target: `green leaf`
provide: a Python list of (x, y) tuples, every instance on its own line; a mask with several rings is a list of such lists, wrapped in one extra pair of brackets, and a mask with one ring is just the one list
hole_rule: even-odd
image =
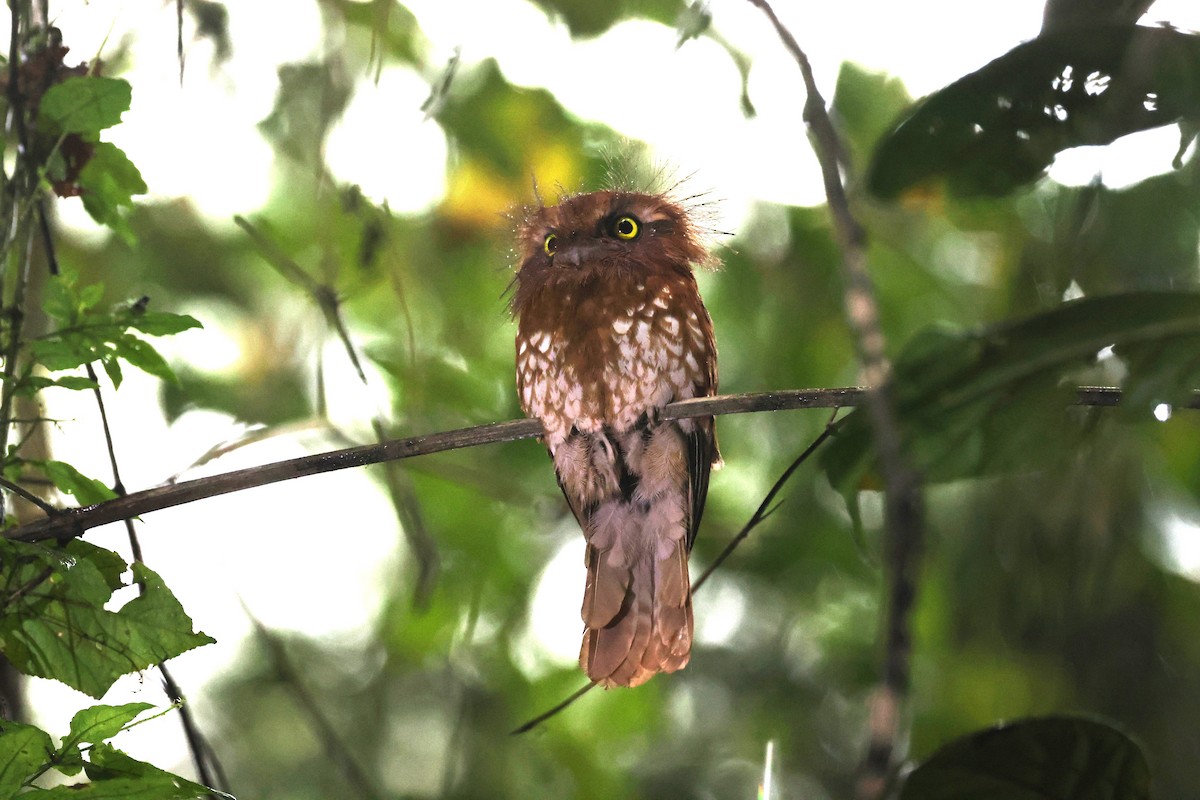
[(43, 292), (42, 309), (47, 316), (63, 325), (70, 325), (76, 320), (78, 304), (74, 296), (74, 286), (75, 276), (62, 275), (58, 280), (48, 281)]
[(20, 379), (16, 392), (17, 396), (30, 396), (47, 388), (58, 387), (74, 390), (85, 390), (98, 388), (98, 384), (90, 379), (80, 376), (65, 376), (58, 378), (51, 378), (44, 376), (30, 375)]
[(72, 743), (100, 743), (118, 734), (141, 713), (153, 707), (150, 703), (135, 702), (119, 706), (97, 705), (81, 710), (72, 718), (70, 735), (68, 740)]
[(142, 312), (131, 314), (128, 323), (130, 327), (148, 335), (156, 336), (171, 335), (191, 329), (204, 327), (199, 321), (189, 315), (163, 312)]
[(81, 506), (91, 505), (115, 498), (117, 495), (110, 488), (100, 481), (84, 475), (69, 463), (53, 460), (33, 462), (37, 464), (60, 491), (74, 496)]
[(69, 776), (77, 775), (85, 768), (87, 763), (78, 744), (68, 743), (61, 746), (54, 758), (54, 769), (63, 774)]
[(97, 744), (89, 752), (90, 764), (85, 768), (92, 783), (77, 787), (56, 787), (67, 790), (62, 794), (62, 798), (126, 798), (130, 800), (190, 800), (211, 795), (230, 798), (232, 796), (211, 789), (160, 769), (152, 765), (135, 759), (107, 744)]
[[(1200, 376), (1200, 295), (1180, 292), (1136, 292), (1082, 299), (1032, 317), (968, 333), (935, 326), (916, 335), (894, 361), (894, 397), (906, 449), (925, 479), (936, 481), (981, 474), (991, 468), (1025, 462), (1033, 451), (1052, 451), (1051, 444), (1072, 432), (1064, 415), (1073, 398), (1073, 373), (1093, 362), (1099, 350), (1112, 345), (1131, 369), (1122, 406), (1148, 410), (1158, 403), (1190, 399), (1192, 381)], [(830, 481), (843, 492), (852, 493), (871, 462), (872, 434), (864, 413), (857, 411), (846, 418), (842, 429), (821, 456)], [(1030, 447), (1036, 441), (1047, 447)]]
[(383, 3), (366, 4), (352, 0), (329, 0), (326, 5), (330, 13), (339, 13), (344, 23), (368, 32), (381, 49), (395, 60), (416, 67), (424, 66), (423, 50), (427, 45), (416, 17), (403, 4), (394, 1)]
[(131, 335), (123, 335), (113, 341), (114, 351), (117, 356), (148, 373), (167, 381), (177, 383), (177, 378), (167, 363), (154, 347), (147, 342)]
[(144, 592), (120, 610), (124, 620), (128, 622), (134, 643), (148, 653), (153, 652), (161, 655), (154, 663), (202, 645), (214, 643), (214, 639), (202, 633), (193, 633), (191, 620), (187, 615), (182, 606), (158, 575), (142, 563), (134, 563), (132, 567), (135, 580), (144, 586)]
[(35, 361), (50, 372), (74, 369), (99, 358), (99, 354), (91, 347), (81, 347), (80, 337), (72, 336), (68, 338), (50, 338), (31, 341), (29, 345), (29, 353)]
[(98, 383), (88, 378), (81, 376), (65, 376), (52, 380), (49, 385), (74, 390), (89, 390), (98, 388)]
[(867, 163), (880, 139), (890, 130), (899, 114), (911, 106), (912, 99), (900, 80), (887, 74), (871, 72), (851, 62), (844, 62), (839, 70), (832, 103), (843, 141), (850, 149), (857, 162)]
[(699, 37), (711, 27), (712, 15), (705, 3), (695, 1), (680, 10), (675, 22), (675, 26), (677, 37), (677, 46), (681, 46), (688, 41)]
[(1025, 720), (968, 735), (941, 748), (909, 775), (900, 794), (901, 800), (1084, 800), (1147, 800), (1150, 796), (1150, 773), (1145, 759), (1138, 746), (1122, 733), (1103, 723), (1077, 718), (1042, 718)]
[(665, 25), (671, 25), (679, 12), (679, 0), (639, 0), (635, 2), (620, 0), (616, 2), (596, 2), (592, 0), (535, 0), (536, 4), (554, 16), (562, 19), (567, 25), (572, 36), (579, 38), (599, 35), (609, 29), (624, 17), (649, 18)]
[(81, 312), (95, 307), (103, 297), (104, 291), (104, 285), (101, 283), (86, 284), (78, 291), (78, 307)]
[(110, 550), (100, 547), (80, 538), (75, 538), (70, 541), (64, 549), (67, 555), (72, 558), (87, 560), (98, 570), (110, 593), (126, 585), (123, 576), (129, 571), (129, 566), (121, 556)]
[(1074, 26), (1039, 36), (930, 96), (900, 121), (880, 144), (868, 174), (868, 187), (878, 196), (892, 199), (909, 189), (943, 184), (953, 195), (1002, 195), (1040, 176), (1058, 152), (1075, 146), (1107, 144), (1126, 134), (1200, 117), (1200, 37), (1170, 28), (1127, 25)]
[(50, 759), (53, 753), (53, 745), (49, 735), (35, 726), (4, 720), (0, 720), (0, 800), (7, 800), (15, 795)]
[(115, 388), (119, 389), (123, 379), (122, 369), (119, 361), (114, 358), (104, 358), (101, 363), (104, 370)]
[(57, 133), (74, 133), (93, 134), (120, 123), (122, 114), (130, 108), (132, 87), (125, 79), (89, 75), (71, 77), (49, 88), (42, 97), (38, 111), (39, 122), (50, 122)]
[(106, 608), (114, 592), (110, 584), (112, 566), (104, 557), (94, 562), (86, 548), (65, 553), (44, 547), (0, 540), (0, 562), (13, 566), (6, 569), (9, 587), (22, 587), (24, 591), (10, 593), (0, 615), (0, 647), (15, 667), (26, 674), (55, 679), (98, 699), (119, 676), (138, 671), (214, 640), (193, 630), (191, 620), (158, 576), (143, 565), (134, 566), (134, 577), (143, 583), (143, 593), (115, 612)]
[(145, 193), (148, 188), (136, 166), (128, 159), (124, 152), (111, 143), (96, 142), (92, 157), (80, 173), (78, 183), (83, 190), (82, 199), (85, 208), (95, 221), (112, 229), (128, 242), (134, 241), (133, 232), (124, 216), (125, 210), (133, 205), (133, 196)]

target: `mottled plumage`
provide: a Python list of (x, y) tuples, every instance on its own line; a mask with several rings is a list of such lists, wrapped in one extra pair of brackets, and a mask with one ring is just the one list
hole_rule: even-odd
[(568, 196), (556, 206), (531, 208), (518, 232), (519, 262), (512, 305), (519, 322), (516, 349), (518, 395), (525, 414), (541, 420), (560, 486), (585, 534), (587, 575), (582, 612), (585, 632), (579, 661), (589, 677), (605, 686), (640, 684), (658, 672), (679, 670), (689, 659), (693, 627), (687, 558), (702, 515), (711, 465), (719, 462), (712, 417), (662, 422), (658, 412), (673, 401), (717, 392), (716, 349), (711, 320), (699, 296), (691, 266), (711, 261), (685, 208), (661, 195), (615, 191)]

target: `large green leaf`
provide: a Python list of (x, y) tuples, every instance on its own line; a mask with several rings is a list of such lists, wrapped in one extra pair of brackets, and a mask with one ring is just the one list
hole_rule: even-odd
[(120, 732), (140, 714), (154, 706), (139, 701), (118, 706), (104, 705), (91, 706), (76, 713), (71, 722), (70, 742), (95, 744), (107, 740)]
[(142, 584), (142, 593), (115, 612), (105, 608), (113, 594), (111, 559), (116, 557), (103, 551), (96, 559), (90, 556), (100, 548), (75, 548), (70, 553), (0, 539), (6, 602), (0, 614), (0, 648), (16, 668), (27, 674), (55, 679), (99, 699), (119, 676), (147, 668), (214, 639), (193, 630), (191, 620), (158, 576), (140, 563), (133, 566), (134, 579)]
[(1169, 28), (1108, 25), (1057, 30), (1026, 43), (932, 95), (910, 112), (879, 145), (867, 180), (872, 193), (891, 199), (908, 189), (941, 181), (953, 193), (967, 195), (1001, 195), (1041, 175), (1059, 151), (1075, 146), (1107, 144), (1124, 135), (1200, 116), (1200, 37)]
[(33, 726), (4, 720), (0, 722), (0, 800), (8, 800), (46, 763), (53, 751), (53, 746), (49, 736), (45, 732)]
[(909, 775), (900, 794), (901, 800), (1110, 800), (1145, 800), (1150, 797), (1150, 773), (1145, 759), (1138, 746), (1118, 730), (1099, 722), (1076, 718), (1043, 718), (1025, 720), (968, 735), (944, 746)]
[[(991, 467), (1012, 464), (1049, 445), (1066, 430), (1064, 413), (1072, 398), (1071, 374), (1094, 361), (1100, 350), (1112, 346), (1130, 367), (1125, 405), (1144, 408), (1152, 403), (1185, 401), (1200, 370), (1200, 295), (1190, 293), (1140, 292), (1081, 299), (1029, 318), (971, 332), (930, 327), (913, 338), (895, 361), (893, 394), (907, 450), (927, 480), (942, 480), (979, 474)], [(822, 457), (832, 483), (847, 492), (853, 492), (871, 457), (871, 430), (864, 414), (855, 411)]]
[(98, 744), (89, 749), (89, 762), (86, 768), (90, 783), (74, 786), (61, 786), (42, 794), (43, 797), (84, 798), (91, 800), (187, 800), (202, 797), (230, 797), (133, 758), (107, 744)]
[(48, 89), (42, 98), (39, 108), (39, 119), (53, 123), (58, 133), (96, 134), (100, 131), (120, 123), (122, 114), (130, 108), (132, 90), (130, 84), (122, 79), (91, 75), (70, 77)]

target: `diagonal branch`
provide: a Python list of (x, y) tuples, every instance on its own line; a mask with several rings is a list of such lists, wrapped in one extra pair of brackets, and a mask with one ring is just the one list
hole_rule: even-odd
[(763, 11), (800, 69), (807, 95), (803, 114), (822, 173), (828, 204), (840, 250), (845, 315), (855, 336), (862, 377), (869, 388), (864, 397), (864, 405), (873, 435), (885, 491), (885, 538), (887, 555), (889, 595), (885, 628), (886, 650), (881, 687), (872, 713), (871, 740), (860, 778), (858, 796), (866, 800), (882, 797), (887, 773), (892, 764), (898, 732), (899, 707), (908, 693), (910, 677), (911, 634), (908, 617), (916, 595), (916, 575), (924, 524), (920, 477), (904, 452), (893, 399), (890, 368), (886, 356), (877, 298), (867, 266), (866, 233), (850, 209), (840, 169), (842, 147), (818, 88), (808, 58), (766, 0), (748, 0)]

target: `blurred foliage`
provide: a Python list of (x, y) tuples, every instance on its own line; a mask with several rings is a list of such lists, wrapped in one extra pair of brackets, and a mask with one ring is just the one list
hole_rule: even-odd
[(1150, 776), (1147, 763), (1134, 742), (1111, 727), (1084, 719), (1049, 718), (1019, 721), (962, 738), (943, 747), (907, 778), (899, 800), (950, 800), (967, 796), (981, 800), (1071, 800), (1075, 798), (1150, 798)]
[[(1064, 65), (1086, 55), (1118, 81), (1130, 36), (1193, 46), (1178, 32), (1111, 29), (1027, 45), (893, 122), (911, 102), (899, 81), (846, 65), (832, 103), (844, 140), (855, 208), (871, 233), (869, 256), (905, 401), (920, 424), (913, 443), (928, 473), (929, 537), (916, 614), (911, 756), (921, 761), (957, 737), (1004, 719), (1079, 712), (1111, 720), (1145, 751), (1159, 800), (1191, 797), (1200, 781), (1200, 638), (1195, 634), (1200, 585), (1179, 571), (1163, 537), (1168, 519), (1200, 517), (1200, 419), (1182, 408), (1160, 423), (1147, 410), (1194, 386), (1195, 360), (1179, 342), (1130, 335), (1173, 322), (1194, 328), (1200, 196), (1194, 164), (1122, 190), (1032, 183), (1058, 148), (1181, 116), (1165, 88), (1161, 106), (1094, 129), (1088, 98), (1050, 87)], [(688, 669), (629, 691), (593, 692), (533, 732), (513, 738), (511, 729), (561, 700), (584, 682), (577, 668), (545, 658), (531, 636), (533, 592), (550, 559), (578, 536), (541, 447), (521, 442), (438, 454), (405, 465), (422, 518), (439, 551), (438, 583), (426, 609), (413, 607), (419, 565), (408, 547), (381, 614), (357, 640), (280, 637), (280, 649), (298, 670), (281, 669), (275, 647), (256, 639), (214, 684), (209, 735), (239, 797), (316, 798), (351, 796), (355, 784), (301, 697), (315, 705), (367, 779), (383, 797), (751, 797), (773, 741), (781, 797), (848, 797), (866, 745), (867, 700), (879, 673), (880, 501), (868, 482), (805, 466), (784, 492), (784, 502), (696, 596), (699, 642)], [(308, 276), (331, 293), (390, 396), (390, 434), (416, 434), (516, 417), (511, 326), (504, 315), (511, 213), (534, 198), (531, 175), (551, 200), (557, 187), (598, 187), (615, 133), (571, 115), (547, 90), (514, 85), (495, 61), (447, 65), (430, 54), (417, 16), (393, 0), (320, 3), (329, 44), (318, 57), (279, 69), (277, 98), (260, 125), (276, 153), (276, 192), (251, 222)], [(280, 277), (242, 230), (177, 201), (121, 207), (131, 238), (59, 239), (58, 259), (113, 302), (149, 294), (156, 308), (184, 310), (237, 345), (239, 356), (225, 372), (179, 362), (161, 391), (170, 418), (199, 407), (271, 427), (306, 421), (327, 412), (319, 377), (337, 339), (303, 287)], [(699, 277), (720, 341), (723, 391), (854, 384), (857, 369), (842, 313), (837, 250), (825, 209), (761, 205), (721, 252), (724, 269)], [(337, 182), (324, 163), (324, 144), (364, 75), (411, 68), (431, 85), (429, 111), (449, 142), (446, 196), (426, 213), (402, 215)], [(714, 475), (694, 573), (716, 556), (784, 467), (828, 422), (821, 412), (725, 416), (718, 425), (726, 469)], [(635, 16), (676, 28), (680, 36), (720, 34), (721, 16), (696, 23), (697, 7), (681, 2), (537, 0), (581, 38)], [(1079, 383), (1114, 383), (1132, 374), (1147, 391), (1120, 409), (1063, 409), (1065, 390)], [(1200, 75), (1191, 59), (1155, 61), (1188, 99)], [(997, 112), (996, 96), (1032, 91), (1019, 122)], [(1081, 101), (1065, 126), (1034, 101), (1055, 90), (1055, 102)], [(933, 176), (973, 197), (903, 191)], [(828, 452), (871, 457), (851, 427)], [(356, 558), (352, 538), (330, 537), (330, 561)], [(1081, 729), (1085, 751), (1114, 731)], [(896, 206), (866, 195), (866, 185), (907, 200)], [(927, 138), (930, 113), (952, 140)], [(379, 159), (416, 158), (399, 142)], [(856, 489), (854, 516), (835, 487)], [(220, 23), (215, 4), (188, 3)], [(982, 141), (969, 129), (988, 110)], [(369, 440), (366, 424), (344, 435)]]
[[(1122, 407), (1149, 414), (1158, 404), (1189, 403), (1200, 376), (1200, 293), (1129, 293), (1080, 299), (1023, 320), (991, 326), (970, 335), (931, 326), (912, 338), (895, 361), (896, 390), (893, 394), (905, 450), (928, 483), (981, 476), (991, 469), (1029, 468), (1038, 454), (1078, 450), (1076, 427), (1066, 416), (1074, 398), (1070, 379), (1107, 347), (1120, 356), (1127, 371)], [(822, 453), (827, 473), (834, 486), (851, 495), (856, 493), (872, 451), (870, 426), (860, 411), (848, 418), (836, 441)]]
[(1051, 30), (923, 100), (880, 144), (868, 178), (872, 191), (889, 198), (936, 183), (956, 194), (1003, 195), (1041, 175), (1059, 151), (1075, 146), (1107, 144), (1126, 134), (1200, 117), (1200, 36), (1168, 28), (1092, 24)]

